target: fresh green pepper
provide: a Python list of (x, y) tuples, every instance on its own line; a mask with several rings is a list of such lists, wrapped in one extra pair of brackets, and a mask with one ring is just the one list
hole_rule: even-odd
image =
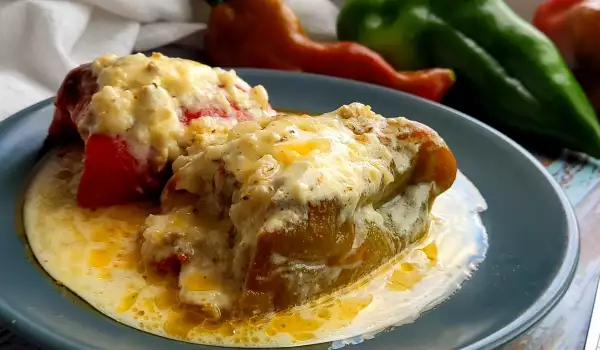
[(475, 116), (514, 131), (542, 138), (574, 150), (585, 152), (595, 157), (600, 157), (600, 125), (592, 107), (555, 47), (548, 38), (516, 14), (501, 0), (348, 0), (341, 9), (337, 25), (339, 39), (359, 42), (377, 51), (399, 70), (418, 69), (435, 66), (454, 69), (471, 105), (476, 106), (478, 112)]

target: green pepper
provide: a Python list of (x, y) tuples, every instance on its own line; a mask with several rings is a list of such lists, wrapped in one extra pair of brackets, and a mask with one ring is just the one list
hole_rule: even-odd
[(600, 125), (593, 109), (582, 90), (551, 41), (540, 32), (513, 12), (502, 0), (348, 0), (341, 9), (337, 25), (338, 36), (340, 40), (356, 41), (377, 51), (399, 70), (422, 69), (428, 67), (442, 67), (454, 69), (469, 101), (478, 113), (474, 116), (511, 130), (550, 141), (555, 144), (600, 157)]

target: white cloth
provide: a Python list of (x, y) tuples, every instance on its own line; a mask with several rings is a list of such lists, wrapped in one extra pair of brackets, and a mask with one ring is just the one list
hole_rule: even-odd
[[(0, 0), (0, 120), (29, 105), (54, 95), (64, 76), (71, 68), (106, 53), (124, 55), (136, 51), (145, 51), (180, 40), (184, 45), (201, 46), (202, 34), (209, 10), (204, 0), (10, 0)], [(335, 40), (335, 23), (339, 6), (345, 0), (284, 0), (298, 16), (309, 35), (315, 39), (325, 41)], [(526, 18), (540, 0), (508, 0), (524, 9)]]

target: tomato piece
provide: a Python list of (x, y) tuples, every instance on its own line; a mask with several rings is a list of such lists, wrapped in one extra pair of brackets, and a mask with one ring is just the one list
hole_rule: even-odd
[(139, 200), (144, 198), (150, 193), (158, 192), (163, 182), (163, 175), (153, 170), (150, 164), (143, 165), (129, 152), (126, 141), (122, 139), (100, 134), (93, 134), (87, 139), (83, 171), (77, 194), (77, 201), (80, 206), (89, 208), (115, 205)]

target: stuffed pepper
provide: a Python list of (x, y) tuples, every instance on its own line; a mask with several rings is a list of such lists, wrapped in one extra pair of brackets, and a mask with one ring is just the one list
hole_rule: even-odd
[(189, 60), (168, 57), (154, 52), (150, 57), (140, 54), (121, 57), (106, 55), (72, 70), (63, 81), (56, 98), (54, 119), (50, 127), (48, 142), (54, 145), (70, 143), (80, 139), (86, 147), (82, 174), (77, 193), (78, 204), (84, 207), (99, 207), (119, 204), (148, 198), (155, 194), (159, 194), (170, 175), (170, 165), (175, 158), (185, 153), (186, 148), (194, 142), (196, 137), (208, 137), (205, 132), (199, 133), (197, 129), (208, 127), (198, 121), (206, 116), (218, 117), (233, 125), (241, 120), (251, 120), (258, 116), (267, 116), (275, 113), (269, 104), (266, 90), (261, 86), (251, 87), (233, 72), (211, 67)]
[(240, 123), (228, 130), (223, 128), (225, 136), (199, 152), (180, 158), (174, 166), (174, 175), (162, 196), (163, 213), (147, 217), (141, 250), (142, 259), (149, 265), (175, 270), (179, 277), (179, 299), (185, 303), (198, 305), (216, 318), (240, 315), (253, 315), (288, 309), (349, 285), (371, 272), (423, 237), (429, 229), (429, 216), (433, 200), (453, 184), (457, 170), (453, 155), (439, 135), (425, 125), (402, 118), (385, 118), (358, 102), (320, 116), (310, 117), (300, 115), (268, 117)]

